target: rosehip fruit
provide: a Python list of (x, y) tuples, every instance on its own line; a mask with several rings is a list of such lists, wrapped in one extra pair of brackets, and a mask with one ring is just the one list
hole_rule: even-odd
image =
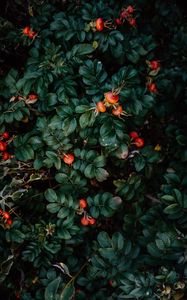
[(8, 132), (4, 132), (2, 135), (2, 136), (4, 139), (8, 139), (9, 137), (9, 133)]
[(96, 221), (96, 219), (92, 218), (89, 219), (89, 224), (91, 225), (95, 225)]
[(155, 83), (149, 83), (148, 85), (147, 83), (147, 88), (150, 92), (155, 93), (157, 93), (157, 87)]
[(123, 110), (122, 106), (120, 104), (118, 107), (114, 108), (113, 107), (112, 114), (116, 116), (120, 116), (122, 114)]
[(111, 91), (110, 91), (106, 93), (105, 94), (105, 99), (108, 103), (113, 104), (117, 103), (119, 100), (119, 95), (115, 94)]
[(135, 131), (133, 131), (129, 133), (129, 136), (133, 139), (138, 138), (138, 133)]
[(31, 27), (27, 26), (25, 28), (24, 27), (22, 31), (24, 35), (28, 35), (30, 31), (30, 28)]
[(106, 108), (103, 102), (101, 101), (100, 101), (96, 104), (97, 108), (97, 111), (100, 112), (106, 112)]
[(7, 212), (3, 212), (3, 217), (6, 219), (10, 219), (10, 214)]
[(64, 154), (63, 159), (64, 163), (65, 163), (69, 165), (70, 165), (74, 162), (74, 158), (75, 159), (73, 154), (69, 153), (70, 154)]
[(80, 208), (86, 208), (87, 207), (87, 203), (86, 199), (81, 199), (80, 198), (79, 203)]
[(134, 27), (136, 26), (136, 19), (133, 18), (129, 20), (129, 24)]
[(2, 159), (6, 161), (7, 160), (12, 156), (7, 152), (4, 152), (2, 156)]
[(152, 60), (154, 61), (150, 61), (149, 64), (149, 65), (152, 70), (156, 70), (160, 67), (160, 63), (156, 60)]
[(85, 216), (81, 218), (81, 223), (84, 227), (85, 226), (89, 225), (89, 221), (87, 217), (85, 217)]
[(7, 146), (6, 142), (0, 141), (0, 151), (5, 151), (6, 150)]
[(137, 138), (136, 137), (135, 142), (136, 147), (140, 148), (144, 146), (144, 139), (140, 138)]
[(95, 28), (96, 26), (97, 31), (102, 31), (104, 28), (104, 20), (102, 18), (98, 18), (95, 23)]

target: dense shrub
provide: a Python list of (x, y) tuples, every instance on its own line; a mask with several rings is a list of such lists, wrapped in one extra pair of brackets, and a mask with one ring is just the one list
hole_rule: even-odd
[[(187, 157), (185, 128), (187, 123), (186, 102), (187, 35), (185, 18), (176, 4), (162, 1), (102, 1), (32, 1), (28, 12), (26, 3), (19, 15), (20, 3), (16, 1), (13, 8), (20, 17), (20, 22), (2, 17), (1, 28), (4, 43), (2, 65), (0, 87), (0, 178), (0, 265), (0, 295), (6, 299), (38, 300), (99, 299), (147, 299), (176, 300), (185, 299), (187, 268), (186, 262), (187, 194)], [(14, 48), (15, 60), (11, 57)]]

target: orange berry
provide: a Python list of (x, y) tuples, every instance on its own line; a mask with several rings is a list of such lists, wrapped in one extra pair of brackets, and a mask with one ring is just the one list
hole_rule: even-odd
[(5, 219), (9, 219), (10, 218), (10, 214), (7, 212), (3, 212), (3, 216)]
[(0, 141), (0, 151), (5, 151), (6, 150), (7, 146), (6, 142)]
[(89, 225), (89, 221), (87, 217), (85, 217), (85, 216), (81, 218), (81, 223), (84, 227), (85, 226)]
[(123, 110), (122, 106), (120, 104), (118, 107), (114, 108), (113, 107), (112, 114), (116, 116), (120, 116), (122, 114)]
[(110, 91), (106, 93), (105, 94), (105, 99), (108, 103), (113, 104), (117, 103), (119, 100), (119, 95), (115, 94), (111, 91)]
[(27, 26), (25, 28), (24, 27), (22, 31), (24, 35), (28, 35), (30, 31), (30, 28), (31, 27)]
[(137, 138), (136, 137), (135, 142), (136, 147), (140, 148), (144, 146), (144, 139), (140, 138)]
[(74, 162), (74, 158), (75, 159), (73, 154), (69, 153), (70, 154), (64, 154), (63, 159), (64, 163), (65, 163), (69, 165), (70, 165)]
[(86, 199), (81, 199), (80, 198), (79, 203), (80, 208), (86, 208), (87, 207), (87, 203)]
[(96, 221), (96, 219), (92, 218), (89, 219), (89, 224), (91, 225), (95, 225)]
[(97, 30), (98, 31), (102, 31), (104, 28), (104, 20), (102, 18), (98, 18), (95, 22), (95, 26)]
[(28, 34), (28, 36), (31, 40), (32, 39), (36, 36), (36, 32), (35, 32), (31, 30)]
[(97, 108), (97, 111), (100, 112), (106, 112), (106, 108), (103, 102), (101, 101), (100, 101), (96, 104)]

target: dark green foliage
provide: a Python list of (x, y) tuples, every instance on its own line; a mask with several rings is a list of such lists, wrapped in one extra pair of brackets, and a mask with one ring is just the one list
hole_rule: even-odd
[[(187, 24), (179, 5), (165, 1), (73, 1), (23, 1), (23, 10), (19, 12), (21, 1), (7, 1), (8, 13), (3, 7), (0, 28), (2, 35), (2, 54), (7, 53), (0, 61), (3, 66), (0, 75), (0, 254), (0, 295), (1, 299), (44, 300), (99, 300), (103, 299), (162, 300), (186, 300), (187, 272), (186, 256), (187, 246), (186, 230), (187, 226), (187, 140), (186, 135), (187, 115), (186, 110)], [(136, 11), (126, 17), (122, 25), (117, 25), (115, 20), (131, 4)], [(138, 146), (136, 139), (129, 137), (134, 130), (146, 145)], [(104, 19), (104, 30), (97, 30), (95, 22), (99, 17)], [(35, 36), (29, 38), (22, 30), (29, 25)], [(109, 91), (120, 100), (112, 104), (107, 96)], [(6, 160), (2, 148), (5, 141), (10, 158)], [(9, 212), (13, 223), (9, 225), (3, 211)], [(9, 17), (12, 11), (19, 15), (19, 22)], [(137, 26), (130, 26), (132, 16), (136, 18)], [(79, 199), (86, 199), (86, 207), (81, 207)], [(105, 111), (101, 111), (97, 102), (103, 102)], [(151, 61), (158, 62), (158, 68), (151, 67)], [(2, 136), (5, 131), (9, 132), (9, 139)], [(122, 112), (119, 116), (114, 113), (121, 107)], [(156, 90), (150, 88), (151, 83), (155, 84)], [(12, 61), (13, 51), (16, 57)], [(85, 217), (89, 224), (84, 224)], [(70, 155), (71, 163), (67, 162)]]

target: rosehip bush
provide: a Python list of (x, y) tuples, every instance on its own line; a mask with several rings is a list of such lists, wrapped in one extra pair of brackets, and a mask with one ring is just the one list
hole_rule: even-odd
[[(179, 4), (156, 1), (77, 1), (29, 1), (29, 5), (20, 14), (20, 22), (9, 21), (6, 33), (1, 40), (7, 50), (7, 56), (3, 58), (0, 86), (0, 242), (0, 296), (4, 299), (41, 300), (100, 299), (177, 300), (186, 299), (187, 271), (186, 253), (187, 249), (186, 229), (187, 225), (187, 168), (186, 109), (187, 25)], [(13, 50), (16, 55), (7, 71), (6, 59), (12, 57)], [(19, 16), (19, 3), (12, 6)]]

